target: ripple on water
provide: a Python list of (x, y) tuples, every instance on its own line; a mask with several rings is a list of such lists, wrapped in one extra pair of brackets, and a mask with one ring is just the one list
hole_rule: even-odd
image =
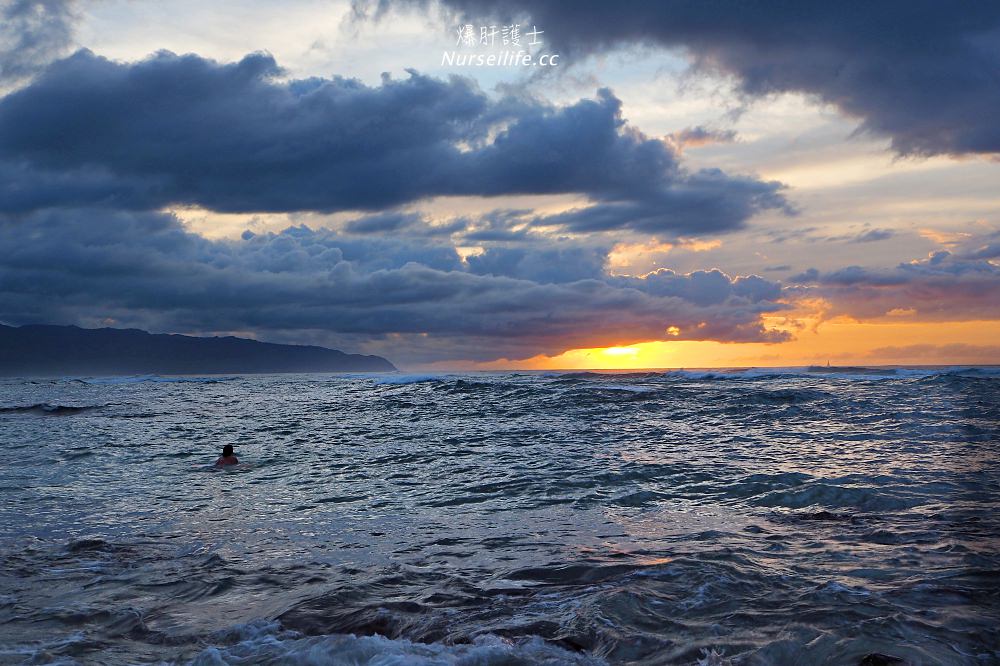
[[(1000, 481), (1000, 376), (992, 369), (824, 372), (799, 369), (726, 372), (289, 376), (0, 382), (0, 442), (5, 456), (0, 481), (0, 662), (389, 663), (873, 664), (893, 656), (920, 664), (1000, 663), (996, 626), (1000, 623), (1000, 514), (995, 489)], [(209, 469), (222, 444), (235, 443), (242, 465), (223, 473)]]

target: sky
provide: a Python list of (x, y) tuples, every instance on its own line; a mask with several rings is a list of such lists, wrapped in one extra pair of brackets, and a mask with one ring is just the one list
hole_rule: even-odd
[(207, 0), (0, 0), (0, 322), (11, 325), (42, 323), (140, 328), (154, 332), (240, 336), (383, 355), (405, 369), (516, 369), (1000, 363), (1000, 4), (773, 2), (447, 0), (265, 1)]

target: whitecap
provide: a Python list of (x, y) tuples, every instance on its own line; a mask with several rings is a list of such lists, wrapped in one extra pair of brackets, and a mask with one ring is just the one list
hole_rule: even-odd
[(515, 641), (492, 635), (477, 636), (470, 644), (449, 645), (438, 643), (419, 643), (404, 639), (390, 639), (379, 635), (361, 636), (350, 634), (336, 634), (306, 637), (296, 632), (283, 630), (277, 622), (259, 622), (235, 627), (214, 636), (218, 641), (236, 640), (234, 644), (207, 647), (189, 663), (197, 666), (273, 663), (304, 663), (335, 666), (391, 665), (424, 666), (483, 666), (527, 663), (553, 666), (557, 664), (602, 665), (606, 662), (552, 645), (537, 636)]

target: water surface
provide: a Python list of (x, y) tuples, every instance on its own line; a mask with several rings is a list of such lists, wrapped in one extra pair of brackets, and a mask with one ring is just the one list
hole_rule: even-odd
[[(856, 664), (868, 653), (892, 654), (915, 664), (1000, 664), (1000, 500), (1000, 374), (990, 368), (968, 369), (589, 374), (359, 375), (0, 380), (0, 563), (0, 663), (71, 663), (674, 664)], [(223, 444), (234, 443), (242, 465), (222, 472), (209, 467)]]

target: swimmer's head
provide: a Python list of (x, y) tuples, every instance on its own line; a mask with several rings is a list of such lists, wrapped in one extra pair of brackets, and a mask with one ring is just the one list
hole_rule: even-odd
[(222, 452), (222, 456), (227, 457), (233, 455), (234, 451), (233, 446), (228, 444), (223, 447)]

